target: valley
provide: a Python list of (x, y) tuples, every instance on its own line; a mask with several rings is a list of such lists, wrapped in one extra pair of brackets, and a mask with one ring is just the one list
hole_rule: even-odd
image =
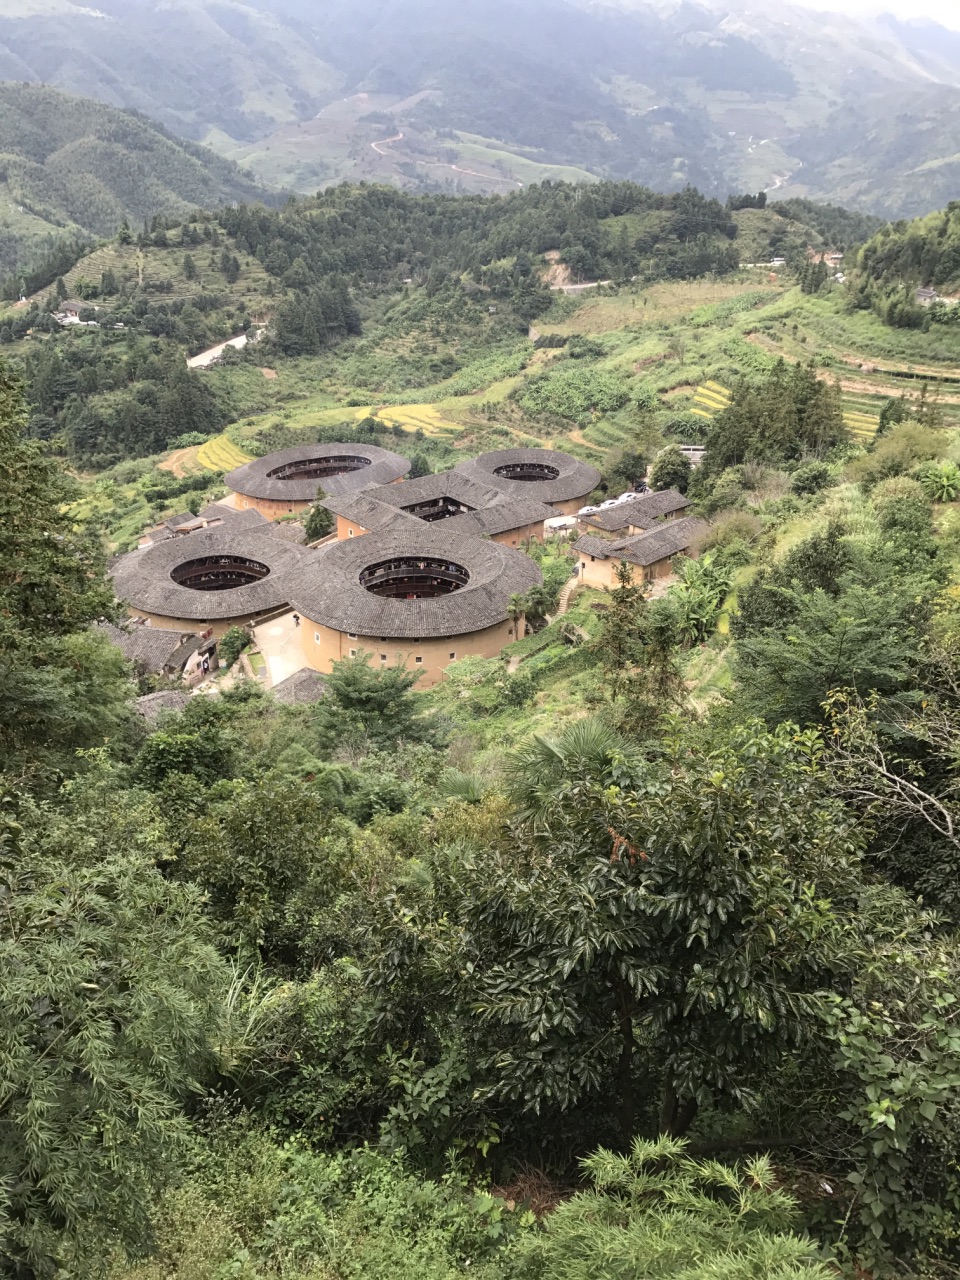
[[(29, 215), (58, 231), (12, 245), (0, 320), (0, 1274), (32, 1280), (591, 1280), (655, 1275), (666, 1280), (959, 1280), (960, 888), (960, 203), (891, 223), (863, 210), (911, 207), (904, 182), (946, 135), (889, 164), (883, 204), (845, 145), (829, 183), (791, 113), (809, 110), (817, 128), (895, 82), (955, 91), (952, 54), (885, 20), (883, 37), (839, 17), (787, 38), (776, 15), (704, 4), (556, 5), (547, 31), (540, 6), (248, 0), (213, 5), (25, 0), (16, 26), (0, 0), (0, 66), (19, 66), (39, 29), (53, 66), (66, 29), (99, 92), (126, 93), (106, 72), (123, 46), (143, 98), (234, 159), (216, 158), (133, 115), (26, 85), (8, 86), (8, 186), (58, 196)], [(835, 181), (863, 195), (855, 210), (806, 198)], [(267, 192), (235, 160), (277, 185), (315, 187), (308, 197)], [(851, 30), (859, 88), (840, 84)], [(137, 42), (172, 25), (179, 50)], [(634, 170), (664, 176), (659, 190), (620, 177)]]

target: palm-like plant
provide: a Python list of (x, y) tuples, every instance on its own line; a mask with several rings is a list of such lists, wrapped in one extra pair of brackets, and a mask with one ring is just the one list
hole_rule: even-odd
[(505, 762), (505, 772), (509, 793), (517, 806), (520, 816), (539, 828), (551, 814), (556, 814), (564, 801), (575, 806), (575, 793), (611, 785), (637, 758), (637, 753), (628, 741), (599, 719), (585, 719), (573, 723), (552, 740), (536, 734)]
[(960, 499), (960, 469), (955, 462), (947, 461), (940, 463), (931, 463), (921, 471), (918, 477), (926, 495), (931, 501), (941, 503), (952, 503)]
[(527, 609), (527, 601), (525, 596), (518, 594), (514, 594), (509, 597), (507, 608), (508, 615), (514, 627), (514, 639), (521, 640), (525, 631), (525, 621)]

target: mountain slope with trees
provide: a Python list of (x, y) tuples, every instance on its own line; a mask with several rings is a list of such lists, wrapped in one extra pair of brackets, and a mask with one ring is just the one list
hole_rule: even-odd
[[(106, 0), (95, 8), (58, 0), (8, 0), (0, 9), (0, 78), (37, 81), (145, 112), (182, 136), (205, 142), (311, 191), (329, 181), (371, 179), (409, 185), (501, 191), (529, 179), (530, 164), (572, 166), (599, 177), (634, 179), (667, 191), (690, 183), (724, 199), (730, 190), (777, 189), (783, 196), (828, 199), (887, 216), (917, 215), (946, 202), (956, 190), (960, 149), (960, 57), (949, 33), (935, 26), (823, 14), (785, 4), (765, 9), (745, 3), (591, 4), (583, 0), (468, 0), (447, 9), (428, 0), (351, 0), (317, 6), (312, 0), (237, 0), (214, 6), (195, 0), (171, 0), (160, 9), (146, 0)], [(392, 136), (397, 144), (376, 152), (372, 145)]]
[(158, 216), (182, 216), (198, 208), (214, 208), (229, 202), (279, 199), (229, 161), (208, 149), (177, 138), (140, 115), (107, 107), (89, 98), (72, 97), (45, 86), (7, 83), (0, 86), (0, 269), (9, 270), (36, 252), (39, 245), (54, 238), (111, 236), (125, 220), (135, 228)]

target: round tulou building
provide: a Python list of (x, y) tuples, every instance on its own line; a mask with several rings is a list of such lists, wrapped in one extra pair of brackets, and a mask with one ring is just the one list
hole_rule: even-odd
[(326, 674), (334, 662), (366, 651), (373, 666), (405, 666), (423, 673), (422, 686), (435, 685), (450, 662), (469, 656), (493, 657), (514, 640), (514, 623), (509, 616), (509, 597), (526, 592), (543, 581), (537, 564), (529, 557), (500, 543), (427, 525), (419, 529), (402, 527), (335, 543), (309, 563), (298, 576), (291, 602), (300, 615), (304, 653), (311, 668)]
[(228, 524), (148, 546), (124, 556), (112, 571), (115, 593), (132, 615), (156, 627), (189, 631), (211, 631), (218, 639), (232, 626), (254, 622), (288, 604), (296, 576), (311, 553), (274, 535), (268, 527), (239, 529)]
[(244, 465), (225, 476), (224, 483), (236, 496), (236, 505), (240, 510), (255, 509), (267, 519), (274, 520), (303, 511), (323, 495), (334, 497), (346, 496), (403, 479), (411, 468), (409, 460), (377, 446), (333, 443), (303, 445), (269, 454)]
[(558, 514), (567, 515), (576, 513), (601, 480), (600, 472), (593, 467), (565, 453), (548, 449), (518, 448), (490, 452), (457, 465), (456, 470), (471, 479), (498, 490), (514, 499), (535, 499), (552, 507)]

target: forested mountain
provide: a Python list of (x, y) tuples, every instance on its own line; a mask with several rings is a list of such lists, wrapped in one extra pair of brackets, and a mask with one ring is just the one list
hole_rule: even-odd
[[(689, 188), (666, 196), (631, 183), (599, 183), (585, 190), (566, 184), (536, 185), (505, 197), (414, 195), (384, 186), (340, 186), (315, 197), (289, 201), (281, 210), (246, 204), (121, 234), (74, 261), (67, 246), (39, 261), (34, 270), (6, 280), (6, 297), (16, 299), (24, 279), (31, 297), (0, 326), (0, 343), (29, 337), (21, 351), (32, 390), (34, 434), (57, 442), (74, 462), (100, 468), (163, 449), (189, 433), (212, 434), (224, 425), (224, 407), (214, 403), (205, 384), (181, 366), (183, 358), (241, 331), (267, 329), (260, 349), (288, 358), (318, 356), (363, 333), (363, 317), (410, 291), (428, 300), (409, 304), (456, 311), (460, 326), (475, 328), (477, 342), (492, 341), (491, 326), (506, 340), (516, 342), (554, 302), (550, 280), (650, 284), (657, 281), (725, 277), (737, 271), (743, 252), (767, 262), (775, 254), (788, 254), (793, 265), (805, 260), (808, 244), (848, 244), (862, 231), (864, 218), (834, 208), (796, 207), (794, 214), (822, 222), (830, 237), (771, 208), (739, 208), (764, 202), (750, 195), (724, 205)], [(67, 294), (89, 304), (82, 316), (97, 325), (93, 333), (61, 332), (54, 315)]]
[(214, 208), (231, 201), (275, 198), (231, 162), (204, 147), (174, 137), (162, 127), (128, 111), (115, 110), (89, 98), (74, 97), (36, 84), (0, 83), (0, 271), (6, 271), (33, 255), (46, 238), (111, 236), (125, 219), (136, 229), (156, 216), (179, 216), (201, 207)]
[[(932, 324), (955, 324), (960, 322), (960, 312), (953, 303), (960, 288), (960, 204), (952, 202), (946, 209), (911, 222), (883, 226), (859, 251), (856, 271), (849, 285), (854, 305), (872, 308), (891, 325), (906, 328), (928, 327)], [(916, 294), (919, 288), (930, 289), (931, 293), (921, 306)], [(946, 295), (950, 300), (945, 303), (939, 295)]]
[(667, 191), (692, 182), (711, 194), (774, 188), (785, 197), (814, 196), (890, 216), (918, 215), (952, 198), (960, 164), (960, 57), (950, 33), (931, 25), (816, 14), (787, 4), (757, 9), (745, 1), (592, 5), (583, 0), (468, 0), (450, 7), (427, 0), (354, 0), (318, 6), (310, 0), (233, 0), (228, 4), (172, 0), (161, 9), (146, 0), (106, 0), (95, 8), (58, 0), (5, 0), (0, 9), (0, 77), (39, 81), (147, 113), (181, 135), (208, 142), (279, 184), (310, 191), (337, 179), (388, 179), (401, 185), (452, 186), (497, 192), (548, 174), (551, 166), (588, 176), (629, 177)]

